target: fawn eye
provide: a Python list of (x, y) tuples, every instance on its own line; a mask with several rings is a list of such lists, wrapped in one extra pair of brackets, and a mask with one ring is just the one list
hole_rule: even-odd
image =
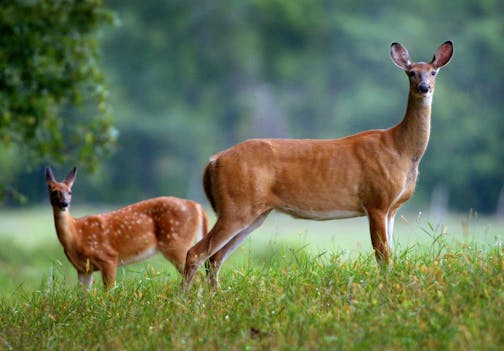
[(410, 71), (409, 73), (408, 71), (408, 76), (411, 78), (415, 77), (415, 72), (414, 71)]
[(70, 195), (72, 195), (72, 192), (70, 191), (67, 193)]
[(434, 76), (435, 76), (437, 72), (435, 71), (431, 71), (431, 75)]

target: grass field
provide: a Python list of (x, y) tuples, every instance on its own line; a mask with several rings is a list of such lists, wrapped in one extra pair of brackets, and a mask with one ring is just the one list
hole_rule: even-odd
[(203, 282), (197, 281), (187, 294), (180, 290), (180, 276), (160, 257), (119, 270), (117, 289), (104, 293), (99, 275), (95, 275), (96, 286), (89, 294), (78, 288), (75, 271), (66, 260), (54, 232), (50, 209), (44, 208), (19, 211), (0, 211), (0, 349), (75, 350), (90, 349), (253, 350), (257, 349), (304, 350), (419, 350), (428, 349), (451, 350), (500, 350), (504, 348), (504, 255), (502, 244), (504, 223), (499, 220), (469, 215), (449, 218), (446, 225), (430, 225), (427, 218), (411, 216), (396, 220), (394, 265), (384, 270), (374, 262), (366, 221), (359, 219), (318, 223), (298, 220), (275, 214), (243, 244), (225, 264), (221, 276), (222, 290), (213, 291)]

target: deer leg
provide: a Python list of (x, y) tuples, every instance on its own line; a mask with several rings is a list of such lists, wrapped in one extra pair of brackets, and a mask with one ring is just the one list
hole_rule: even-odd
[(101, 269), (102, 277), (105, 289), (109, 289), (115, 287), (115, 283), (116, 273), (117, 266), (114, 264), (104, 264)]
[(250, 233), (261, 225), (264, 221), (270, 211), (267, 211), (258, 217), (246, 228), (236, 235), (221, 249), (209, 258), (209, 266), (207, 274), (207, 278), (209, 282), (212, 287), (219, 287), (218, 276), (219, 271), (223, 263), (244, 240)]
[(394, 224), (395, 216), (397, 212), (398, 208), (394, 208), (389, 211), (387, 218), (387, 241), (390, 251), (391, 249), (392, 252), (394, 243), (393, 242), (393, 236)]
[(79, 284), (83, 287), (88, 291), (91, 289), (93, 282), (92, 272), (88, 273), (82, 272), (78, 272), (78, 276)]
[(218, 278), (218, 274), (224, 260), (241, 244), (251, 231), (251, 230), (246, 229), (241, 232), (232, 238), (222, 249), (218, 251), (212, 256), (208, 260), (207, 279), (213, 288), (220, 288)]
[(165, 248), (164, 246), (161, 251), (164, 257), (174, 265), (182, 276), (184, 272), (184, 267), (187, 253), (189, 248), (191, 247), (191, 243), (183, 243), (185, 242), (177, 244), (175, 243), (170, 243), (169, 247)]
[(371, 239), (375, 254), (375, 256), (378, 262), (387, 264), (390, 260), (390, 252), (387, 240), (388, 231), (387, 230), (387, 216), (385, 212), (381, 210), (368, 210), (368, 216), (370, 228)]
[[(184, 289), (187, 290), (198, 268), (210, 257), (225, 246), (230, 240), (247, 228), (254, 219), (243, 220), (239, 221), (230, 216), (220, 216), (212, 229), (212, 230), (190, 249), (187, 254), (184, 272)], [(222, 218), (233, 218), (231, 221)]]

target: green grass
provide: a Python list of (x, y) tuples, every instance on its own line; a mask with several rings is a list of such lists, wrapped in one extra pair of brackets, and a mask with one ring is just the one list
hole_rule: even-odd
[(88, 293), (74, 287), (67, 287), (57, 272), (36, 291), (23, 294), (13, 301), (3, 301), (0, 308), (0, 344), (6, 349), (63, 349), (67, 350), (98, 349), (245, 350), (249, 349), (360, 350), (378, 349), (387, 350), (407, 349), (472, 350), (500, 350), (504, 345), (504, 252), (501, 246), (484, 247), (474, 244), (448, 245), (441, 237), (429, 247), (411, 248), (398, 252), (391, 268), (379, 268), (370, 255), (361, 255), (355, 259), (346, 259), (336, 253), (317, 255), (305, 251), (274, 247), (261, 264), (252, 262), (224, 270), (222, 277), (222, 289), (215, 292), (199, 281), (187, 294), (181, 291), (179, 278), (167, 280), (164, 275), (148, 269), (134, 278), (126, 277), (116, 289), (105, 293), (100, 287)]
[(95, 286), (89, 294), (78, 288), (76, 273), (67, 261), (55, 236), (49, 211), (39, 210), (0, 212), (0, 350), (80, 350), (84, 349), (145, 350), (155, 349), (186, 350), (376, 350), (500, 350), (504, 348), (504, 256), (501, 221), (466, 217), (452, 219), (448, 226), (433, 226), (419, 220), (397, 221), (397, 245), (392, 266), (384, 269), (377, 265), (372, 254), (365, 221), (334, 221), (311, 226), (312, 222), (291, 220), (281, 216), (274, 216), (248, 239), (225, 264), (221, 273), (221, 290), (211, 290), (199, 276), (189, 293), (182, 292), (180, 275), (161, 257), (119, 270), (117, 288), (103, 292), (100, 275), (95, 275)]

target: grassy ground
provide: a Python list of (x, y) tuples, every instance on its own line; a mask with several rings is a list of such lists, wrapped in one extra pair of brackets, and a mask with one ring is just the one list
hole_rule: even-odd
[(504, 346), (504, 252), (501, 242), (502, 222), (468, 217), (452, 219), (448, 226), (433, 226), (416, 218), (398, 222), (396, 232), (398, 242), (393, 265), (385, 270), (377, 266), (372, 255), (365, 221), (340, 221), (317, 224), (274, 216), (226, 262), (221, 277), (222, 289), (214, 292), (199, 280), (187, 294), (180, 290), (180, 277), (161, 257), (120, 270), (118, 287), (108, 293), (102, 290), (99, 275), (95, 289), (88, 294), (76, 287), (76, 275), (64, 256), (54, 234), (49, 211), (39, 209), (22, 212), (0, 213), (0, 350), (40, 349), (99, 349), (246, 350), (250, 349), (355, 350), (437, 349), (442, 350), (502, 350)]

